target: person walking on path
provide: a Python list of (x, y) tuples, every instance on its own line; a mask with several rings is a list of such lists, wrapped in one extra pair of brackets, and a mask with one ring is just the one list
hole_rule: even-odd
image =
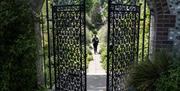
[(97, 49), (99, 41), (98, 36), (97, 38), (96, 34), (92, 40), (94, 49), (94, 54), (98, 53), (97, 52)]

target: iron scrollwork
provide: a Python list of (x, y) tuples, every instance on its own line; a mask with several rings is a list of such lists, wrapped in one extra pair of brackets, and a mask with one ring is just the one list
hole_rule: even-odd
[[(86, 65), (85, 49), (86, 45), (84, 41), (85, 41), (85, 14), (84, 5), (77, 4), (76, 6), (69, 2), (74, 0), (65, 0), (63, 1), (67, 1), (64, 3), (60, 3), (63, 5), (57, 5), (53, 6), (52, 14), (53, 20), (53, 26), (54, 46), (54, 54), (55, 76), (55, 87), (56, 91), (86, 91), (86, 68), (85, 63)], [(74, 2), (72, 3), (76, 3), (78, 2)], [(71, 4), (73, 5), (68, 5)]]
[[(109, 40), (108, 47), (108, 75), (107, 75), (109, 79), (107, 81), (108, 85), (107, 86), (107, 90), (110, 91), (125, 91), (129, 88), (125, 85), (127, 75), (128, 73), (128, 67), (133, 63), (136, 61), (138, 44), (139, 26), (140, 7), (135, 5), (120, 4), (116, 2), (110, 2), (109, 12), (109, 28), (108, 37), (109, 35), (108, 42)], [(116, 1), (124, 1), (122, 0), (113, 0)]]
[(135, 3), (139, 1), (137, 0), (110, 0), (111, 4), (124, 4), (129, 5), (127, 4), (132, 5), (137, 4)]
[(54, 0), (54, 3), (57, 5), (74, 5), (83, 4), (84, 0)]

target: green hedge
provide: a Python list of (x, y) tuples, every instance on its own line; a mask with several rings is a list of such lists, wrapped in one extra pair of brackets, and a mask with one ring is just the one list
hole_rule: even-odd
[(36, 87), (36, 67), (35, 63), (36, 57), (36, 44), (33, 27), (33, 18), (31, 11), (29, 10), (29, 6), (25, 0), (1, 0), (0, 3), (0, 54), (0, 91), (34, 91)]

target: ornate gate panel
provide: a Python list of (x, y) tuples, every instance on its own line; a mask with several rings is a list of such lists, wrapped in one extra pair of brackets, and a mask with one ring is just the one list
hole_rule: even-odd
[(61, 0), (61, 2), (56, 2), (56, 5), (54, 5), (52, 10), (53, 30), (53, 34), (54, 58), (55, 86), (56, 91), (86, 91), (86, 50), (85, 33), (86, 35), (85, 26), (85, 0)]
[(135, 5), (125, 4), (124, 3), (125, 0), (109, 0), (109, 8), (108, 13), (109, 11), (108, 20), (108, 55), (107, 60), (108, 58), (107, 69), (107, 91), (125, 91), (129, 88), (125, 86), (125, 78), (127, 77), (128, 71), (128, 67), (137, 60), (138, 52), (138, 45), (139, 35), (140, 7)]

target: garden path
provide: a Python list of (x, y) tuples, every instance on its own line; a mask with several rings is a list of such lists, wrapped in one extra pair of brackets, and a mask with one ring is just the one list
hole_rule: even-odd
[[(94, 54), (93, 48), (91, 51), (93, 54), (93, 59), (89, 64), (87, 72), (87, 91), (106, 91), (106, 72), (102, 67), (101, 60), (101, 56), (98, 52), (97, 54)], [(99, 48), (100, 49), (98, 46), (98, 51), (99, 53)]]
[(94, 54), (94, 50), (92, 48), (91, 52), (93, 53), (93, 59), (89, 64), (87, 72), (87, 75), (106, 75), (106, 71), (102, 68), (101, 59), (101, 54), (100, 56), (99, 51), (100, 49), (98, 45), (98, 53), (96, 54)]

